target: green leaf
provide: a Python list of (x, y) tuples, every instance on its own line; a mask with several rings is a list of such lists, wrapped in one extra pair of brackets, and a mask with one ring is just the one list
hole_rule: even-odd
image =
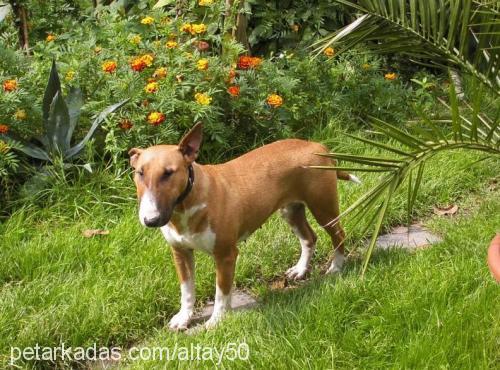
[(43, 99), (42, 108), (42, 116), (45, 124), (48, 119), (50, 111), (50, 107), (52, 103), (57, 92), (61, 91), (61, 85), (56, 66), (55, 60), (53, 60), (48, 82), (44, 95)]
[(47, 122), (47, 129), (46, 136), (48, 140), (50, 151), (63, 152), (67, 149), (66, 142), (67, 133), (69, 128), (70, 120), (68, 108), (61, 93), (57, 92), (50, 107), (49, 116)]
[(71, 139), (74, 131), (78, 123), (79, 118), (81, 113), (81, 108), (84, 102), (82, 92), (80, 89), (71, 87), (68, 95), (66, 101), (68, 107), (69, 117), (69, 126), (66, 137), (66, 147), (69, 148), (71, 144)]
[(153, 9), (156, 9), (161, 8), (165, 6), (170, 5), (175, 3), (175, 0), (159, 0), (153, 7)]
[(0, 135), (7, 143), (11, 144), (13, 148), (19, 150), (30, 157), (37, 159), (48, 161), (51, 161), (50, 157), (47, 152), (40, 148), (30, 143), (24, 142), (6, 135)]
[(126, 99), (108, 107), (100, 113), (94, 121), (91, 127), (86, 135), (78, 144), (71, 148), (67, 150), (64, 154), (65, 159), (68, 159), (76, 155), (84, 148), (86, 143), (91, 139), (95, 131), (99, 126), (103, 122), (107, 116), (109, 114), (120, 108), (127, 103), (131, 99)]

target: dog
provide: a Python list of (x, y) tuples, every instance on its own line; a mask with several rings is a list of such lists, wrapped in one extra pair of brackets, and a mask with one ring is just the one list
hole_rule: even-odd
[(330, 223), (340, 215), (337, 191), (337, 179), (359, 181), (355, 176), (339, 171), (323, 171), (307, 167), (332, 165), (332, 158), (316, 155), (329, 151), (319, 143), (295, 139), (282, 140), (260, 147), (226, 163), (215, 165), (201, 165), (195, 162), (202, 142), (202, 124), (198, 123), (184, 136), (178, 145), (158, 145), (143, 149), (134, 148), (129, 151), (130, 163), (135, 172), (134, 177), (139, 205), (139, 219), (143, 226), (160, 229), (171, 248), (181, 291), (181, 306), (179, 311), (169, 322), (170, 330), (187, 330), (193, 315), (195, 300), (195, 275), (193, 250), (201, 250), (212, 256), (216, 267), (216, 293), (213, 313), (205, 324), (207, 328), (214, 327), (231, 307), (231, 297), (239, 242), (244, 240), (256, 230), (278, 209), (300, 241), (301, 254), (297, 263), (285, 273), (289, 279), (303, 279), (308, 271), (317, 238), (306, 218), (306, 205), (318, 222), (330, 236), (334, 248), (333, 259), (326, 273), (332, 274), (340, 272), (344, 263), (344, 232), (339, 222)]

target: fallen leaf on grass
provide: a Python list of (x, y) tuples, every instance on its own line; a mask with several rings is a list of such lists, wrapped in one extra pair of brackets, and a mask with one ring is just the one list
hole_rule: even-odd
[(458, 206), (456, 205), (449, 205), (451, 206), (439, 207), (435, 206), (434, 209), (434, 214), (441, 216), (445, 216), (452, 215), (456, 214), (458, 210)]
[(84, 230), (82, 233), (83, 236), (87, 238), (90, 238), (97, 235), (107, 235), (110, 233), (109, 230), (93, 229), (87, 229), (89, 230)]
[(278, 278), (278, 279), (271, 282), (271, 289), (274, 290), (278, 290), (286, 288), (288, 284), (287, 283), (286, 279), (282, 278)]

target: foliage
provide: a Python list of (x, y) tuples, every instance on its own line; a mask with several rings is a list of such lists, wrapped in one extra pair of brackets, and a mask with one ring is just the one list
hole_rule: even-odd
[(332, 44), (342, 42), (342, 51), (362, 41), (370, 48), (378, 53), (400, 53), (427, 65), (442, 67), (452, 67), (471, 74), (498, 94), (500, 94), (500, 78), (497, 73), (500, 66), (500, 51), (498, 47), (500, 40), (500, 3), (488, 0), (472, 1), (444, 0), (429, 0), (428, 2), (404, 1), (363, 0), (356, 2), (337, 0), (337, 2), (353, 8), (363, 14), (358, 19), (325, 39), (318, 42), (320, 51)]
[[(408, 222), (411, 221), (412, 210), (424, 173), (424, 166), (431, 158), (441, 151), (458, 149), (475, 150), (486, 153), (486, 159), (500, 157), (500, 118), (498, 112), (498, 100), (492, 116), (480, 111), (488, 97), (488, 91), (481, 84), (485, 85), (498, 95), (499, 91), (498, 66), (499, 59), (498, 48), (500, 21), (498, 17), (498, 5), (485, 1), (474, 2), (470, 1), (430, 1), (428, 5), (417, 6), (417, 2), (411, 1), (408, 9), (406, 1), (392, 2), (388, 5), (383, 1), (361, 1), (357, 4), (343, 0), (338, 1), (353, 7), (364, 14), (351, 24), (329, 37), (320, 49), (325, 49), (328, 45), (341, 42), (342, 51), (362, 41), (379, 40), (376, 44), (367, 44), (381, 52), (400, 52), (415, 58), (424, 58), (433, 65), (454, 67), (470, 74), (474, 80), (469, 91), (471, 102), (460, 107), (454, 83), (450, 84), (449, 103), (441, 99), (448, 112), (448, 117), (436, 119), (420, 111), (420, 119), (413, 128), (414, 135), (404, 128), (375, 118), (370, 119), (376, 132), (391, 139), (398, 146), (360, 137), (359, 140), (390, 153), (392, 155), (370, 157), (341, 153), (330, 154), (341, 161), (355, 163), (355, 166), (334, 166), (326, 169), (377, 172), (384, 173), (379, 184), (361, 197), (346, 210), (332, 224), (347, 214), (353, 214), (351, 222), (357, 224), (363, 218), (369, 217), (374, 226), (371, 241), (367, 249), (362, 274), (366, 269), (391, 200), (404, 182), (408, 181)], [(422, 88), (428, 87), (427, 81), (417, 81)]]
[[(123, 106), (128, 100), (126, 100), (108, 107), (97, 115), (86, 135), (78, 144), (71, 146), (73, 134), (79, 120), (83, 103), (83, 97), (80, 89), (75, 88), (71, 88), (66, 99), (63, 96), (60, 82), (55, 62), (53, 61), (48, 82), (43, 98), (42, 110), (43, 126), (45, 131), (39, 139), (41, 146), (27, 142), (20, 142), (15, 148), (33, 158), (45, 161), (54, 162), (59, 158), (64, 162), (79, 154), (93, 135), (95, 131), (108, 115)], [(19, 140), (12, 138), (10, 134), (5, 133), (1, 136), (8, 142), (19, 142)], [(18, 112), (17, 116), (21, 119), (23, 114)]]

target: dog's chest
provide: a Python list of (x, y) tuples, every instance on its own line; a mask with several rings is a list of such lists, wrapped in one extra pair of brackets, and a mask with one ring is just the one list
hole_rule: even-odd
[(206, 207), (206, 204), (201, 204), (186, 210), (181, 214), (177, 214), (179, 221), (179, 227), (175, 227), (170, 223), (162, 227), (161, 230), (168, 243), (172, 246), (192, 249), (201, 250), (210, 254), (213, 252), (216, 236), (215, 234), (208, 224), (203, 230), (193, 231), (189, 229), (189, 221), (196, 213)]

